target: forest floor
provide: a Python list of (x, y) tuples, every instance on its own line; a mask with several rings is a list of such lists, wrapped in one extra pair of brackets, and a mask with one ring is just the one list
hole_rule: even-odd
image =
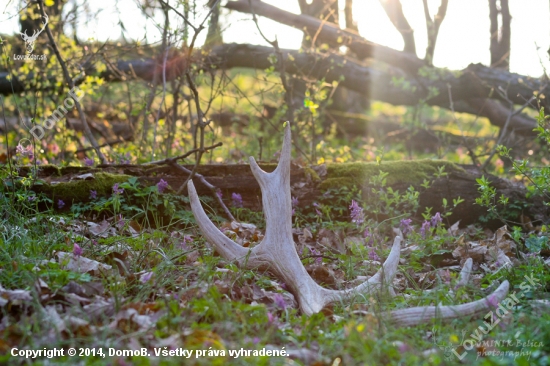
[[(301, 314), (288, 288), (267, 273), (240, 269), (218, 256), (200, 234), (186, 200), (161, 184), (144, 188), (134, 179), (113, 186), (111, 194), (100, 196), (93, 192), (89, 203), (70, 203), (36, 194), (23, 183), (18, 190), (5, 189), (0, 195), (2, 214), (0, 221), (0, 364), (55, 364), (168, 365), (172, 364), (297, 365), (448, 365), (466, 363), (474, 365), (546, 365), (550, 363), (550, 268), (548, 235), (546, 226), (511, 231), (505, 226), (493, 232), (480, 226), (461, 227), (437, 213), (427, 215), (424, 222), (409, 221), (405, 211), (383, 224), (364, 217), (350, 217), (350, 206), (355, 198), (367, 213), (372, 202), (361, 202), (352, 189), (329, 198), (332, 205), (316, 204), (306, 210), (296, 209), (293, 220), (296, 248), (308, 272), (321, 285), (335, 289), (348, 288), (374, 274), (388, 254), (393, 240), (391, 227), (399, 227), (405, 235), (398, 272), (393, 285), (398, 296), (368, 295), (349, 304), (337, 303), (312, 316)], [(439, 320), (413, 327), (398, 327), (385, 320), (383, 311), (425, 305), (455, 305), (483, 298), (505, 280), (510, 281), (510, 294), (516, 294), (509, 310), (494, 304), (495, 310), (483, 318), (463, 318), (444, 323)], [(262, 213), (241, 208), (238, 195), (226, 199), (239, 223), (226, 221), (210, 208), (209, 214), (226, 235), (248, 248), (260, 243), (265, 227)], [(474, 258), (474, 275), (468, 286), (455, 288), (461, 266), (467, 257)], [(202, 197), (203, 204), (215, 206), (212, 197)]]

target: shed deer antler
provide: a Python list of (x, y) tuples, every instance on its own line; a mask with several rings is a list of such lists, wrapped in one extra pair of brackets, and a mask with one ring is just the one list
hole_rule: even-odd
[[(382, 289), (383, 285), (389, 285), (388, 290), (392, 291), (391, 285), (396, 273), (400, 255), (401, 237), (397, 235), (388, 257), (378, 272), (365, 282), (354, 288), (339, 291), (324, 288), (317, 284), (309, 275), (301, 262), (296, 250), (292, 234), (292, 213), (290, 183), (291, 141), (290, 125), (287, 121), (285, 128), (283, 146), (278, 166), (273, 172), (267, 173), (260, 168), (253, 157), (249, 157), (252, 172), (259, 184), (262, 192), (262, 200), (266, 221), (266, 230), (264, 238), (260, 244), (252, 248), (242, 247), (224, 235), (210, 220), (202, 207), (193, 182), (188, 182), (189, 196), (192, 210), (199, 227), (206, 238), (223, 258), (237, 263), (240, 268), (267, 270), (287, 285), (298, 301), (300, 310), (305, 314), (309, 315), (319, 312), (327, 305), (334, 302), (349, 300), (359, 294), (368, 294)], [(427, 306), (387, 312), (384, 316), (397, 324), (406, 325), (420, 324), (436, 317), (451, 319), (469, 315), (479, 315), (488, 311), (493, 305), (506, 297), (510, 285), (505, 280), (491, 296), (477, 301), (455, 306)], [(469, 275), (470, 269), (461, 274), (461, 283)], [(467, 261), (465, 267), (471, 268), (471, 261)]]
[(33, 36), (28, 36), (26, 32), (26, 28), (24, 32), (20, 32), (20, 34), (22, 38), (25, 42), (26, 43), (27, 53), (32, 53), (34, 48), (34, 45), (39, 35), (43, 32), (47, 25), (49, 20), (49, 18), (46, 14), (44, 17), (45, 21), (43, 26), (41, 30), (35, 30), (32, 35)]

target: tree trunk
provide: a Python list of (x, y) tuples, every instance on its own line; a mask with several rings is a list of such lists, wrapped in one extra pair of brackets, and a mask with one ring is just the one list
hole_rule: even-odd
[[(490, 20), (490, 32), (491, 36), (490, 41), (491, 67), (509, 70), (510, 50), (511, 28), (511, 16), (510, 14), (508, 0), (489, 0)], [(499, 13), (501, 22), (499, 30)], [(500, 9), (496, 6), (498, 1)]]
[(400, 0), (380, 0), (380, 2), (385, 11), (393, 25), (398, 30), (402, 37), (404, 42), (404, 47), (403, 51), (409, 53), (416, 55), (416, 48), (414, 35), (414, 31), (408, 22), (403, 12), (402, 5)]

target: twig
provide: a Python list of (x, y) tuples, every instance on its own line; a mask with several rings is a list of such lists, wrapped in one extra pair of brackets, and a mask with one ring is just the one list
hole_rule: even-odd
[[(106, 158), (100, 150), (99, 146), (96, 140), (91, 131), (86, 119), (84, 112), (80, 103), (77, 98), (71, 96), (74, 101), (86, 134), (88, 139), (93, 147), (100, 161), (104, 164), (108, 163)], [(70, 89), (74, 89), (75, 85), (73, 80), (70, 76), (68, 70), (55, 41), (52, 32), (51, 32), (49, 24), (46, 24), (45, 28), (51, 45), (63, 71), (64, 77)], [(46, 12), (45, 14), (43, 0), (38, 0), (39, 8), (42, 16), (46, 18)]]
[(162, 107), (163, 104), (165, 100), (166, 88), (166, 65), (168, 54), (170, 47), (171, 46), (167, 46), (163, 62), (163, 71), (162, 75), (163, 77), (163, 89), (161, 102), (160, 102), (156, 117), (154, 131), (152, 149), (151, 160), (153, 160), (155, 153), (156, 139), (158, 127), (158, 122), (160, 118), (160, 114)]
[(5, 115), (4, 99), (2, 95), (0, 95), (0, 102), (1, 100), (3, 118), (5, 126), (4, 130), (5, 134), (6, 148), (7, 154), (7, 158), (9, 170), (9, 176), (11, 180), (12, 184), (12, 193), (11, 197), (13, 206), (15, 203), (15, 189), (14, 174), (13, 168), (11, 163), (11, 159), (9, 151), (8, 125), (7, 122)]
[[(262, 38), (271, 45), (274, 49), (277, 55), (278, 67), (282, 85), (285, 91), (284, 99), (287, 106), (287, 120), (290, 122), (291, 126), (295, 126), (294, 119), (294, 110), (292, 100), (292, 93), (291, 89), (288, 85), (288, 82), (286, 77), (284, 57), (283, 53), (279, 47), (277, 38), (273, 41), (271, 41), (264, 35), (259, 26), (257, 17), (253, 8), (253, 4), (254, 0), (248, 0), (253, 18), (253, 20)], [(299, 147), (295, 145), (295, 147), (311, 164), (312, 162), (309, 156), (302, 151)]]
[(193, 169), (188, 177), (180, 187), (177, 192), (179, 195), (183, 191), (189, 181), (193, 178), (200, 163), (202, 156), (205, 152), (204, 147), (204, 130), (206, 126), (210, 122), (204, 122), (204, 118), (202, 110), (200, 106), (199, 93), (197, 88), (193, 81), (189, 72), (186, 72), (186, 78), (193, 95), (195, 103), (195, 107), (197, 111), (197, 125), (200, 130), (200, 141), (195, 165)]
[(338, 258), (322, 255), (306, 255), (308, 256), (300, 257), (300, 260), (304, 260), (310, 258), (323, 258), (331, 260), (338, 260)]
[[(195, 166), (190, 170), (176, 163), (176, 159), (165, 159), (166, 163), (176, 168), (189, 174), (187, 178), (179, 188), (177, 192), (179, 195), (184, 190), (190, 180), (195, 176), (211, 190), (226, 214), (232, 221), (236, 221), (217, 193), (217, 188), (207, 182), (203, 176), (197, 173), (197, 169), (200, 164), (203, 154), (208, 150), (221, 145), (221, 143), (212, 146), (207, 149), (204, 145), (204, 132), (205, 128), (209, 123), (209, 121), (205, 121), (204, 114), (201, 108), (199, 94), (198, 90), (188, 69), (185, 74), (186, 78), (194, 100), (197, 113), (197, 126), (200, 130), (200, 140), (199, 147), (187, 153), (186, 157), (197, 152)], [(204, 24), (216, 7), (220, 0), (215, 2), (208, 13), (197, 28), (189, 22), (186, 17), (163, 0), (158, 0), (163, 4), (177, 13), (184, 21), (188, 25), (195, 31), (189, 47), (187, 50), (187, 59), (191, 61), (191, 56), (197, 38), (199, 34), (204, 28)]]
[[(479, 163), (477, 159), (478, 156), (475, 153), (470, 147), (465, 138), (464, 133), (461, 127), (461, 135), (463, 142), (464, 145), (468, 151), (473, 163), (475, 166), (479, 166)], [(454, 102), (452, 96), (452, 92), (451, 87), (448, 83), (447, 87), (448, 89), (448, 94), (450, 105), (450, 107), (452, 114), (454, 122), (459, 126), (462, 124), (458, 123), (455, 113), (454, 104)], [(479, 113), (476, 117), (476, 121), (479, 115)]]
[[(182, 155), (174, 157), (161, 160), (153, 161), (142, 165), (148, 166), (146, 165), (161, 165), (175, 163), (177, 162), (177, 160), (183, 159), (199, 151), (201, 149), (193, 149)], [(207, 147), (202, 148), (205, 152), (207, 151), (223, 145), (222, 141), (215, 144)]]
[(162, 0), (159, 0), (160, 3), (172, 10), (183, 19), (184, 22), (196, 32), (198, 32), (199, 31), (197, 27), (195, 27), (192, 23), (188, 21), (187, 17), (182, 14), (176, 9), (166, 2)]
[[(109, 146), (130, 141), (132, 136), (127, 136), (126, 139), (123, 135), (122, 139), (117, 140), (113, 141), (108, 141), (98, 146), (100, 147), (100, 148)], [(76, 154), (94, 149), (94, 147), (90, 147), (86, 148), (82, 148), (75, 151), (74, 150), (74, 154)], [(68, 152), (69, 151), (64, 151), (64, 153)], [(104, 165), (108, 165), (110, 164), (106, 164)]]
[[(185, 173), (190, 174), (186, 181), (188, 181), (192, 175), (200, 180), (206, 187), (210, 189), (220, 205), (227, 216), (231, 221), (237, 221), (233, 216), (223, 201), (218, 193), (218, 188), (206, 181), (204, 176), (200, 174), (195, 171), (198, 164), (196, 164), (193, 171), (190, 170), (174, 162), (169, 162), (169, 165)], [(183, 188), (187, 185), (182, 185)]]
[(500, 131), (500, 134), (498, 139), (489, 156), (482, 165), (481, 170), (484, 171), (496, 153), (498, 146), (501, 144), (504, 137), (506, 135), (507, 129), (512, 118), (513, 117), (521, 113), (524, 109), (530, 105), (532, 101), (536, 99), (535, 95), (530, 98), (519, 108), (514, 111), (514, 105), (512, 101), (504, 94), (506, 93), (501, 93), (506, 99), (510, 104), (510, 112), (505, 123), (503, 127)]

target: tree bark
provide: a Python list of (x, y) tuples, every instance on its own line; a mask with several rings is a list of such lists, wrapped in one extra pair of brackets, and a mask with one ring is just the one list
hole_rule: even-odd
[(358, 32), (358, 29), (357, 24), (354, 20), (353, 11), (353, 0), (345, 0), (345, 6), (344, 10), (345, 20), (346, 29), (351, 31)]
[(429, 9), (427, 0), (423, 0), (423, 4), (425, 15), (427, 29), (428, 43), (428, 47), (427, 45), (425, 60), (430, 66), (433, 65), (433, 57), (435, 50), (436, 42), (438, 37), (439, 29), (446, 15), (447, 8), (448, 4), (448, 0), (441, 0), (440, 6), (437, 13), (433, 20), (429, 13)]
[(415, 73), (423, 66), (425, 65), (424, 61), (418, 58), (413, 54), (406, 53), (384, 46), (367, 41), (356, 33), (340, 29), (337, 25), (321, 21), (313, 17), (305, 15), (299, 15), (288, 12), (257, 0), (252, 1), (252, 10), (249, 2), (245, 0), (230, 1), (226, 4), (226, 8), (250, 14), (253, 10), (256, 15), (263, 16), (283, 24), (307, 31), (311, 34), (316, 34), (318, 39), (334, 47), (346, 46), (357, 55), (360, 59), (371, 58), (375, 58), (379, 60)]
[(416, 55), (416, 48), (414, 35), (414, 31), (408, 22), (403, 12), (402, 5), (400, 0), (380, 0), (380, 2), (385, 11), (393, 25), (398, 30), (402, 37), (404, 42), (404, 47), (403, 51), (409, 53)]
[[(509, 70), (510, 49), (511, 29), (511, 16), (510, 14), (508, 0), (494, 0), (489, 0), (490, 20), (490, 32), (491, 36), (490, 41), (491, 67)], [(499, 30), (499, 13), (501, 21), (500, 28)], [(497, 1), (500, 3), (500, 10), (497, 6)]]

